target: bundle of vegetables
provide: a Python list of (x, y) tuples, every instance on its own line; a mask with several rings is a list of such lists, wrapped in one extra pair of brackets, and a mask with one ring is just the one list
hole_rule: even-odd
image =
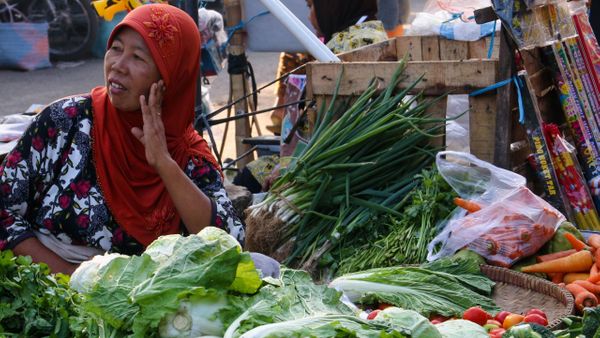
[[(235, 239), (220, 229), (206, 228), (198, 234), (185, 237), (177, 235), (164, 236), (153, 242), (141, 256), (127, 256), (116, 254), (97, 256), (91, 261), (82, 264), (72, 276), (71, 286), (83, 294), (80, 317), (71, 324), (76, 337), (139, 337), (150, 338), (154, 337), (173, 338), (212, 336), (232, 338), (243, 335), (247, 337), (264, 337), (255, 331), (251, 334), (246, 332), (264, 326), (286, 329), (284, 322), (301, 322), (307, 318), (326, 318), (330, 330), (355, 330), (365, 323), (354, 316), (354, 310), (341, 301), (342, 293), (325, 285), (316, 285), (307, 272), (282, 268), (279, 279), (268, 277), (261, 279), (249, 253), (242, 252)], [(368, 323), (363, 329), (374, 337), (380, 337), (381, 332), (395, 334), (395, 329), (389, 325), (372, 325)]]
[(406, 196), (415, 186), (414, 176), (432, 164), (433, 154), (432, 139), (444, 124), (446, 120), (427, 117), (426, 111), (435, 101), (424, 101), (422, 95), (407, 97), (420, 80), (400, 92), (396, 92), (396, 87), (402, 79), (402, 74), (407, 62), (402, 61), (387, 88), (381, 93), (377, 79), (373, 80), (365, 91), (350, 107), (344, 102), (336, 104), (337, 88), (331, 104), (322, 118), (309, 143), (290, 165), (288, 169), (274, 184), (264, 202), (251, 208), (251, 216), (257, 218), (264, 214), (273, 213), (283, 222), (281, 229), (270, 229), (279, 232), (278, 247), (293, 238), (293, 247), (285, 262), (300, 265), (307, 262), (316, 262), (322, 257), (321, 263), (325, 265), (333, 263), (337, 257), (326, 255), (332, 251), (350, 245), (358, 247), (371, 240), (377, 231), (375, 222), (370, 222), (379, 214), (402, 216), (399, 211), (406, 200)]
[(363, 270), (407, 264), (419, 264), (426, 261), (427, 253), (427, 244), (432, 241), (437, 233), (437, 225), (439, 221), (448, 217), (452, 211), (453, 199), (456, 195), (441, 175), (434, 169), (424, 169), (415, 179), (418, 184), (409, 196), (410, 202), (403, 210), (402, 217), (397, 217), (392, 215), (387, 218), (390, 232), (373, 243), (368, 243), (357, 249), (352, 247), (348, 255), (343, 255), (344, 259), (340, 262), (338, 272), (347, 273)]
[(163, 236), (153, 242), (141, 256), (114, 255), (107, 257), (99, 256), (91, 261), (83, 263), (71, 277), (71, 286), (83, 294), (80, 319), (73, 324), (74, 332), (79, 332), (81, 337), (156, 337), (159, 331), (166, 337), (194, 337), (204, 335), (223, 335), (225, 324), (220, 311), (228, 306), (229, 293), (254, 294), (263, 283), (249, 254), (242, 251), (236, 240), (220, 229), (210, 227), (202, 230), (199, 234), (185, 237), (178, 235)]
[(0, 251), (0, 337), (72, 337), (69, 327), (69, 319), (76, 316), (76, 305), (80, 301), (77, 293), (70, 290), (68, 286), (69, 277), (61, 274), (51, 275), (47, 264), (33, 264), (30, 257), (14, 256), (12, 251)]
[(331, 282), (330, 286), (342, 291), (351, 301), (363, 304), (377, 304), (384, 303), (416, 311), (425, 316), (436, 314), (448, 317), (457, 316), (462, 316), (463, 312), (473, 306), (481, 306), (484, 310), (494, 313), (499, 310), (490, 297), (494, 283), (480, 272), (478, 260), (449, 257), (417, 267), (395, 267), (374, 269), (345, 275), (337, 278)]

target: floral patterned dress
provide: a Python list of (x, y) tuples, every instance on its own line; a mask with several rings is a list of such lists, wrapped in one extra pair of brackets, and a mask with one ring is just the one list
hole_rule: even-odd
[[(145, 248), (116, 223), (106, 203), (98, 183), (92, 153), (91, 133), (93, 120), (90, 96), (75, 96), (56, 101), (44, 109), (34, 121), (13, 150), (6, 157), (0, 168), (0, 250), (13, 248), (22, 241), (35, 235), (35, 231), (53, 235), (63, 243), (93, 247), (103, 250), (131, 255), (141, 253)], [(222, 228), (243, 243), (245, 234), (243, 225), (236, 214), (223, 186), (220, 173), (209, 162), (190, 159), (185, 169), (186, 174), (212, 201), (211, 225)], [(186, 233), (182, 223), (182, 234)]]

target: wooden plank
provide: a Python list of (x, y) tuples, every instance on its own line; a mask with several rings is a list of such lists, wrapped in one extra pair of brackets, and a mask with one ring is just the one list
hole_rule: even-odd
[(468, 55), (469, 49), (468, 42), (464, 41), (460, 41), (450, 40), (444, 38), (440, 38), (440, 60), (461, 60), (468, 59)]
[[(476, 89), (484, 88), (496, 83), (496, 76), (497, 60), (466, 60), (464, 61), (431, 61), (409, 62), (403, 74), (404, 78), (398, 87), (405, 88), (417, 80), (420, 76), (424, 76), (421, 82), (415, 86), (414, 91), (419, 91), (423, 90), (426, 95), (441, 95), (450, 91), (454, 94), (467, 94)], [(338, 77), (343, 72), (340, 86), (339, 95), (359, 95), (367, 88), (370, 81), (374, 78), (379, 78), (382, 89), (387, 85), (398, 66), (399, 62), (384, 62), (370, 63), (366, 62), (348, 63), (322, 63), (312, 62), (307, 65), (308, 85), (308, 94), (313, 95), (333, 95)]]
[[(497, 166), (511, 170), (511, 163), (510, 159), (511, 155), (510, 149), (510, 145), (512, 141), (512, 121), (515, 117), (511, 112), (514, 105), (514, 90), (511, 83), (498, 89), (496, 99), (497, 114), (491, 118), (496, 121), (494, 149), (493, 163)], [(513, 55), (514, 51), (509, 45), (505, 38), (507, 34), (500, 34), (500, 38), (501, 42), (499, 50), (499, 69), (496, 81), (502, 81), (510, 78), (515, 74), (516, 70), (513, 60)]]
[(469, 114), (470, 150), (472, 154), (485, 161), (492, 162), (494, 159), (495, 141), (493, 136), (496, 132), (496, 95), (481, 95), (469, 98), (469, 103), (470, 109)]
[(347, 62), (370, 61), (398, 61), (397, 49), (396, 45), (398, 40), (394, 39), (390, 39), (382, 42), (362, 47), (349, 52), (338, 54), (338, 57), (343, 61)]
[(406, 54), (409, 61), (422, 61), (422, 48), (421, 37), (415, 36), (407, 36), (403, 37), (397, 37), (396, 48), (397, 48), (396, 53), (399, 59), (403, 58)]
[(489, 42), (487, 39), (480, 39), (480, 40), (468, 42), (468, 58), (471, 59), (487, 59), (488, 50)]
[(437, 36), (424, 36), (421, 38), (422, 50), (422, 61), (436, 61), (440, 60), (440, 38)]

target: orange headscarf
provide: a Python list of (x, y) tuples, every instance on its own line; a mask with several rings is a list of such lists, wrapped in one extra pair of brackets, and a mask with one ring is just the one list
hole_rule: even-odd
[[(93, 117), (93, 153), (99, 184), (110, 210), (118, 223), (131, 236), (145, 246), (161, 235), (180, 232), (180, 217), (159, 175), (146, 161), (144, 145), (130, 132), (132, 127), (143, 127), (142, 111), (130, 112), (119, 111), (111, 104), (106, 91), (106, 86), (92, 89)], [(130, 27), (142, 36), (152, 55), (166, 87), (163, 100), (162, 115), (169, 153), (182, 169), (192, 159), (198, 158), (219, 167), (206, 142), (193, 128), (195, 98), (200, 58), (200, 36), (196, 25), (189, 15), (176, 7), (164, 4), (143, 5), (130, 12), (112, 32), (107, 43), (109, 47), (118, 32), (122, 27)]]

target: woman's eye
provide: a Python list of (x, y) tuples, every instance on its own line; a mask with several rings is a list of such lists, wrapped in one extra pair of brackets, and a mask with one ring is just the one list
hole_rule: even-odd
[(112, 45), (110, 49), (114, 51), (120, 51), (121, 49), (121, 47), (117, 45)]

